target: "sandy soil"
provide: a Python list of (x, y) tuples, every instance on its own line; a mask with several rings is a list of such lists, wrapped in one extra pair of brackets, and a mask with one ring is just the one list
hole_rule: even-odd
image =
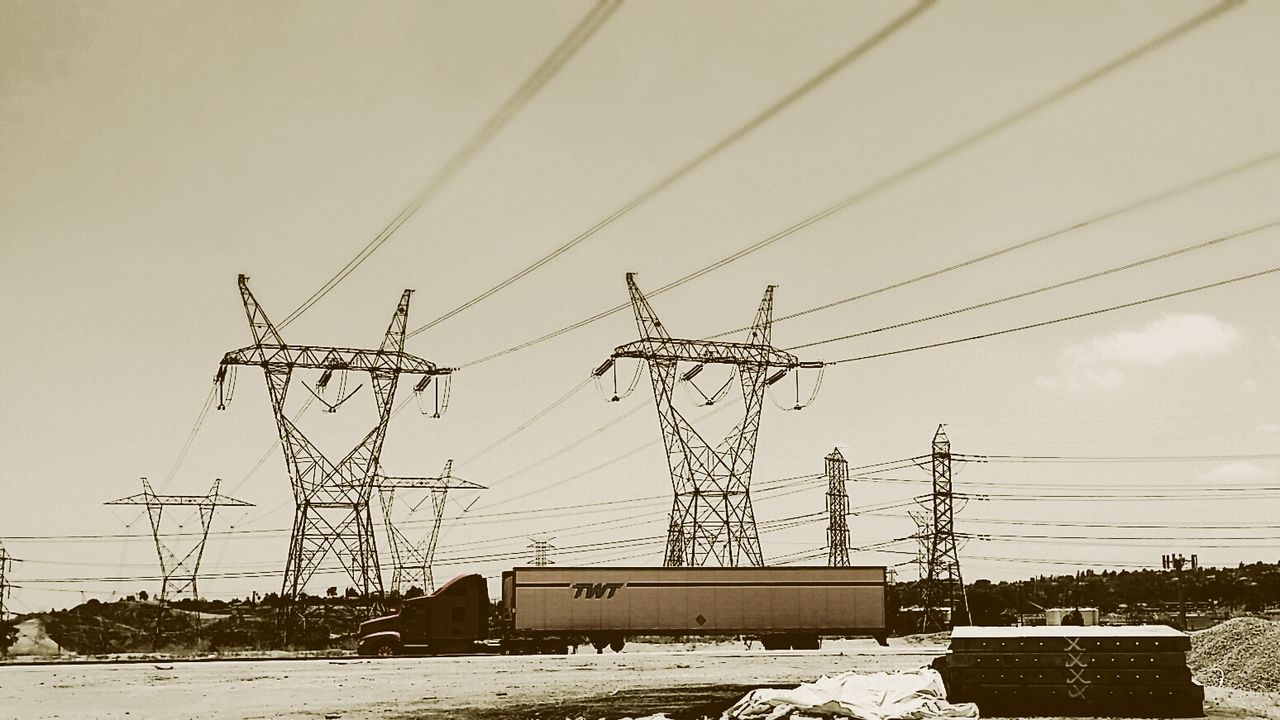
[[(270, 718), (345, 720), (368, 717), (395, 720), (456, 718), (478, 720), (516, 719), (615, 718), (665, 712), (678, 720), (715, 716), (754, 686), (787, 687), (832, 672), (906, 669), (921, 666), (943, 651), (941, 647), (903, 644), (881, 649), (870, 640), (826, 642), (820, 651), (767, 652), (735, 645), (705, 645), (674, 650), (669, 646), (629, 645), (623, 653), (509, 657), (495, 656), (421, 658), (96, 664), (0, 665), (0, 719), (93, 718), (237, 719)], [(1280, 705), (1273, 696), (1210, 688), (1207, 709), (1213, 719), (1280, 718)]]

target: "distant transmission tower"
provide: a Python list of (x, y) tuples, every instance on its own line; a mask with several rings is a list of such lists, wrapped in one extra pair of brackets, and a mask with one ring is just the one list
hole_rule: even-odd
[(555, 538), (531, 538), (531, 543), (528, 547), (534, 551), (534, 556), (532, 562), (533, 566), (538, 567), (543, 567), (554, 563), (549, 558), (549, 551), (556, 548), (549, 542)]
[(846, 460), (836, 447), (832, 452), (825, 457), (826, 473), (829, 483), (826, 499), (828, 518), (828, 565), (832, 567), (850, 567), (849, 550), (849, 532), (847, 524), (849, 505), (847, 493), (848, 465)]
[(924, 512), (908, 511), (908, 516), (916, 526), (916, 533), (913, 537), (917, 540), (917, 549), (916, 556), (912, 563), (916, 566), (918, 579), (922, 586), (927, 576), (928, 558), (932, 535), (930, 524), (931, 520), (930, 515)]
[[(950, 442), (945, 433), (943, 426), (939, 425), (932, 442), (932, 510), (926, 571), (923, 593), (924, 614), (922, 628), (925, 632), (944, 629), (959, 622), (958, 613), (964, 590), (954, 529), (954, 517)], [(950, 623), (942, 611), (949, 610)]]
[[(449, 459), (439, 477), (388, 477), (379, 475), (376, 480), (392, 557), (393, 568), (391, 591), (402, 594), (415, 585), (428, 593), (434, 592), (435, 588), (432, 567), (449, 489), (485, 489), (481, 485), (452, 476), (451, 472), (453, 461)], [(415, 539), (405, 532), (405, 525), (426, 499), (408, 491), (426, 491), (431, 503), (432, 523), (427, 536)], [(417, 500), (408, 504), (408, 512), (398, 518), (396, 510), (397, 490), (403, 503), (406, 495)]]
[[(294, 494), (296, 509), (281, 596), (295, 602), (325, 559), (335, 555), (360, 595), (380, 604), (383, 590), (370, 503), (397, 386), (401, 375), (420, 376), (414, 392), (421, 392), (435, 376), (447, 376), (451, 371), (403, 351), (411, 290), (404, 290), (379, 349), (286, 344), (248, 288), (246, 275), (237, 280), (255, 344), (224, 355), (216, 378), (221, 389), (226, 382), (229, 368), (254, 365), (263, 369)], [(319, 385), (322, 389), (334, 372), (368, 372), (378, 412), (378, 422), (363, 440), (336, 462), (329, 459), (298, 429), (285, 413), (286, 397), (295, 369), (322, 370)], [(327, 406), (335, 410), (357, 390)]]
[[(605, 374), (620, 357), (644, 360), (648, 363), (674, 490), (664, 565), (670, 566), (737, 565), (763, 565), (763, 560), (749, 490), (763, 401), (767, 387), (797, 368), (820, 368), (822, 363), (802, 363), (793, 355), (771, 346), (773, 285), (766, 289), (746, 343), (673, 339), (636, 284), (632, 272), (625, 276), (641, 340), (617, 347), (609, 359), (594, 371), (597, 378)], [(712, 446), (677, 408), (672, 397), (678, 381), (690, 382), (708, 364), (731, 365), (737, 372), (745, 404), (743, 419), (719, 444)], [(724, 396), (720, 391), (709, 397), (702, 393), (708, 405)], [(679, 373), (678, 364), (689, 364), (687, 371)], [(793, 409), (801, 409), (797, 383), (797, 400)]]
[(17, 560), (13, 556), (9, 555), (2, 543), (0, 543), (0, 622), (3, 622), (7, 617), (7, 601), (10, 596), (12, 585), (9, 576), (12, 567), (12, 563)]
[[(199, 598), (197, 580), (205, 545), (215, 511), (219, 507), (252, 507), (250, 503), (219, 494), (220, 480), (215, 479), (207, 495), (163, 495), (155, 493), (147, 479), (142, 477), (143, 492), (104, 503), (108, 505), (125, 505), (146, 506), (160, 567), (162, 583), (158, 600), (163, 602), (188, 592), (190, 597)], [(163, 529), (164, 509), (173, 506), (195, 507), (201, 527), (198, 533), (183, 533), (167, 532)], [(163, 538), (167, 536), (176, 538), (168, 543)]]

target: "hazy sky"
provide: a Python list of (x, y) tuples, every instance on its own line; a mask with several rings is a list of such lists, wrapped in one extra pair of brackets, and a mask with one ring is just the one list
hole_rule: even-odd
[[(251, 342), (235, 281), (242, 272), (271, 317), (280, 322), (407, 206), (593, 7), (592, 2), (249, 3), (7, 1), (0, 29), (0, 257), (5, 350), (0, 395), (4, 455), (0, 539), (16, 557), (17, 611), (159, 587), (155, 580), (103, 581), (156, 574), (146, 519), (102, 501), (138, 492), (141, 475), (169, 493), (204, 493), (213, 479), (256, 508), (221, 512), (209, 541), (202, 594), (223, 597), (278, 590), (293, 504), (260, 371), (242, 369), (231, 407), (209, 413), (175, 472), (223, 352)], [(1280, 220), (1279, 4), (1258, 2), (1229, 7), (1112, 68), (1109, 64), (1218, 6), (1211, 2), (1071, 2), (942, 2), (927, 8), (776, 114), (584, 242), (499, 293), (410, 340), (409, 350), (446, 366), (461, 366), (625, 302), (625, 271), (650, 291), (847, 202), (840, 210), (651, 301), (673, 334), (701, 338), (749, 324), (765, 285), (775, 284), (778, 317), (870, 291), (1091, 220), (1098, 221), (984, 262), (774, 326), (774, 343), (785, 348), (933, 315), (1090, 274)], [(1081, 568), (1153, 566), (1165, 552), (1198, 553), (1204, 565), (1275, 559), (1280, 430), (1280, 273), (1172, 299), (999, 337), (829, 367), (816, 402), (801, 413), (765, 408), (755, 473), (760, 523), (823, 510), (823, 482), (777, 483), (817, 473), (834, 445), (857, 467), (926, 453), (936, 425), (946, 423), (956, 453), (1038, 456), (1213, 456), (1196, 461), (958, 464), (956, 490), (998, 497), (968, 502), (956, 522), (971, 538), (960, 553), (966, 579), (1007, 579)], [(637, 198), (908, 11), (911, 2), (627, 2), (380, 250), (283, 333), (289, 342), (376, 347), (402, 289), (415, 288), (409, 325), (416, 328), (492, 287)], [(511, 439), (486, 449), (580, 383), (615, 347), (637, 337), (633, 317), (622, 312), (552, 340), (457, 372), (448, 414), (435, 421), (411, 405), (393, 420), (383, 461), (388, 474), (433, 474), (451, 457), (457, 474), (492, 489), (457, 496), (440, 546), (437, 579), (468, 570), (493, 575), (524, 560), (530, 534), (554, 536), (556, 563), (659, 564), (671, 489), (648, 383), (612, 405), (588, 385)], [(804, 359), (844, 359), (1020, 326), (1224, 280), (1280, 265), (1280, 229), (1266, 229), (1147, 265), (966, 313), (795, 351)], [(299, 423), (341, 458), (374, 418), (367, 386), (335, 415), (309, 410)], [(927, 473), (906, 468), (849, 484), (852, 506), (890, 505), (927, 491)], [(849, 518), (855, 548), (912, 534), (905, 506)], [(761, 534), (765, 557), (776, 559), (822, 548), (822, 521)], [(853, 561), (888, 565), (912, 558), (909, 540)], [(709, 393), (726, 375), (710, 368), (698, 380)], [(775, 400), (794, 403), (794, 385), (780, 383)], [(649, 544), (579, 547), (638, 537)], [(708, 420), (727, 430), (733, 409)], [(309, 396), (295, 384), (290, 409)]]

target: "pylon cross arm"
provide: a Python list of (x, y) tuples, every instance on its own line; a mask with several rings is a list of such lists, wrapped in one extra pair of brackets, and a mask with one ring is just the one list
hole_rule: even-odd
[(205, 495), (151, 495), (144, 493), (140, 493), (104, 503), (108, 505), (171, 505), (202, 506), (209, 507), (217, 505), (224, 506), (254, 506), (251, 503), (226, 496), (213, 497)]
[(226, 353), (221, 362), (221, 366), (234, 365), (257, 366), (276, 365), (312, 369), (397, 372), (424, 375), (447, 375), (453, 373), (453, 368), (443, 368), (421, 357), (400, 351), (390, 351), (324, 346), (282, 345), (252, 345)]
[(683, 361), (710, 364), (727, 364), (775, 367), (789, 369), (804, 366), (816, 365), (816, 363), (803, 363), (792, 354), (767, 345), (698, 340), (678, 340), (654, 338), (646, 338), (616, 347), (612, 358), (634, 358), (655, 361)]
[(450, 489), (487, 489), (485, 486), (456, 477), (391, 477), (378, 475), (373, 481), (374, 485), (381, 488), (421, 488), (437, 490)]

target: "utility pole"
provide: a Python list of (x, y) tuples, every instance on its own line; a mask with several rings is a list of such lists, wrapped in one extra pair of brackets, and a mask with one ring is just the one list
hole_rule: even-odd
[(0, 544), (0, 623), (4, 622), (7, 616), (7, 600), (10, 596), (12, 586), (9, 577), (12, 565), (17, 559), (9, 555), (2, 542)]
[(12, 564), (16, 559), (9, 555), (2, 542), (0, 544), (0, 657), (8, 656), (9, 647), (5, 624), (8, 617), (7, 602), (12, 586), (9, 579), (9, 571)]
[[(432, 567), (449, 489), (486, 489), (482, 486), (453, 476), (451, 472), (453, 461), (449, 459), (439, 477), (389, 477), (379, 475), (375, 481), (384, 515), (384, 522), (392, 554), (393, 569), (391, 591), (402, 594), (416, 583), (428, 594), (435, 591)], [(408, 512), (397, 517), (396, 506), (397, 490), (402, 503), (406, 494), (416, 491), (428, 491), (432, 513), (432, 523), (427, 537), (414, 539), (405, 533), (405, 525), (422, 504), (423, 499), (418, 499), (416, 503), (408, 503)]]
[[(610, 370), (619, 358), (642, 360), (648, 364), (674, 492), (664, 564), (668, 566), (758, 566), (764, 564), (749, 489), (763, 402), (767, 387), (800, 368), (821, 368), (821, 363), (802, 363), (793, 355), (770, 345), (774, 286), (767, 287), (745, 343), (673, 338), (636, 284), (633, 273), (627, 273), (626, 280), (641, 340), (616, 347), (610, 358), (592, 373), (598, 378)], [(674, 403), (673, 394), (678, 381), (692, 384), (694, 377), (708, 365), (726, 365), (736, 371), (746, 407), (740, 422), (720, 443), (712, 443), (699, 432)], [(729, 388), (729, 384), (710, 396), (700, 392), (708, 405), (720, 400)], [(794, 409), (802, 408), (798, 394)], [(686, 371), (680, 372), (679, 363), (686, 363)]]
[(850, 567), (848, 522), (849, 504), (847, 493), (848, 467), (847, 461), (836, 447), (825, 458), (826, 473), (829, 483), (826, 499), (828, 518), (828, 567)]
[(1177, 590), (1179, 612), (1180, 630), (1186, 632), (1187, 626), (1185, 599), (1185, 592), (1182, 573), (1184, 568), (1189, 566), (1192, 571), (1198, 569), (1198, 557), (1195, 553), (1188, 559), (1180, 554), (1167, 554), (1162, 556), (1162, 567), (1167, 570), (1173, 569)]
[[(281, 595), (287, 606), (297, 603), (308, 582), (327, 558), (334, 555), (372, 613), (382, 605), (383, 588), (370, 505), (397, 385), (402, 375), (420, 377), (414, 390), (420, 394), (433, 379), (453, 372), (403, 350), (412, 290), (404, 290), (378, 349), (286, 344), (248, 288), (247, 276), (239, 275), (238, 284), (254, 344), (224, 354), (216, 379), (222, 389), (228, 378), (228, 371), (238, 366), (255, 366), (263, 369), (295, 501), (295, 513)], [(285, 400), (296, 370), (321, 370), (317, 390), (323, 390), (333, 373), (368, 372), (378, 416), (377, 423), (359, 443), (335, 463), (311, 442), (285, 413)], [(359, 386), (348, 395), (324, 404), (333, 412), (359, 390)]]
[(533, 567), (544, 567), (550, 564), (555, 564), (548, 558), (549, 551), (556, 548), (549, 542), (555, 538), (530, 538), (531, 544), (527, 547), (534, 550), (534, 556), (532, 561)]
[[(922, 631), (940, 630), (957, 624), (957, 613), (964, 590), (954, 529), (954, 517), (950, 442), (942, 425), (939, 425), (932, 442), (931, 460), (932, 464), (931, 522), (924, 589), (924, 615)], [(946, 607), (950, 613), (949, 624), (942, 611)]]

